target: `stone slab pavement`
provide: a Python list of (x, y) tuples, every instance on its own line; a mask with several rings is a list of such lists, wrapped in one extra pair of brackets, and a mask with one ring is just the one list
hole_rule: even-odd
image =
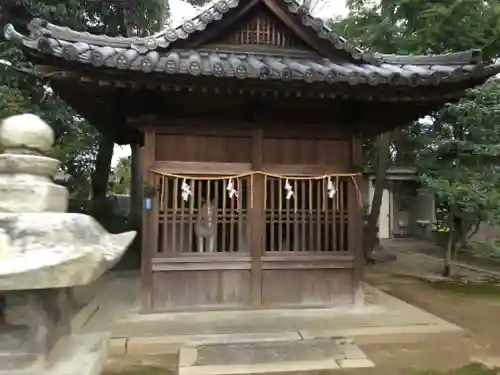
[(357, 343), (392, 342), (405, 342), (426, 339), (437, 333), (462, 335), (463, 331), (458, 327), (422, 310), (408, 304), (366, 284), (365, 283), (365, 306), (325, 309), (295, 309), (220, 311), (142, 314), (140, 303), (140, 286), (138, 276), (114, 277), (103, 287), (101, 292), (73, 321), (72, 328), (81, 333), (110, 331), (112, 339), (110, 353), (116, 355), (135, 353), (153, 354), (158, 353), (175, 353), (183, 346), (189, 345), (307, 340), (336, 337), (353, 337)]
[(351, 340), (343, 338), (332, 340), (319, 339), (313, 340), (282, 342), (270, 342), (246, 344), (233, 344), (203, 345), (196, 347), (184, 347), (180, 349), (179, 360), (179, 375), (222, 375), (253, 374), (287, 372), (312, 371), (375, 367), (374, 363), (368, 359), (365, 353)]

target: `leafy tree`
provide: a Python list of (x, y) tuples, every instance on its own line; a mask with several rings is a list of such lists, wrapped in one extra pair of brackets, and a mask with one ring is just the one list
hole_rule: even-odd
[[(500, 3), (493, 0), (390, 0), (372, 1), (368, 0), (347, 0), (349, 15), (344, 19), (332, 19), (332, 26), (361, 46), (381, 53), (402, 53), (419, 54), (442, 53), (467, 50), (473, 48), (483, 48), (485, 59), (491, 61), (500, 55)], [(378, 164), (376, 182), (371, 211), (366, 232), (365, 253), (370, 257), (377, 243), (376, 228), (387, 166), (391, 163), (403, 163), (407, 165), (415, 162), (414, 157), (427, 139), (421, 136), (422, 123), (416, 122), (392, 133), (389, 142), (384, 142), (383, 135), (375, 145), (369, 139), (364, 148), (371, 151), (371, 165)], [(389, 160), (386, 156), (389, 152), (387, 145), (396, 151)]]
[(481, 87), (471, 90), (467, 96), (455, 104), (450, 104), (440, 111), (426, 134), (429, 140), (427, 146), (421, 153), (420, 165), (425, 173), (422, 180), (435, 191), (443, 213), (443, 217), (450, 231), (445, 260), (445, 276), (451, 275), (451, 262), (456, 256), (457, 245), (467, 234), (474, 223), (498, 223), (500, 219), (500, 168), (498, 164), (500, 157), (500, 80), (492, 79)]
[(116, 166), (112, 172), (112, 177), (110, 183), (110, 189), (112, 193), (117, 194), (129, 194), (131, 186), (131, 157), (121, 157)]
[[(85, 200), (91, 197), (95, 203), (91, 207), (101, 207), (105, 198), (114, 143), (108, 136), (100, 135), (50, 89), (50, 83), (36, 76), (31, 67), (17, 47), (4, 40), (0, 46), (0, 58), (11, 63), (0, 70), (0, 84), (3, 88), (3, 97), (11, 96), (12, 100), (5, 99), (4, 103), (12, 103), (9, 110), (4, 110), (6, 115), (20, 111), (35, 113), (47, 121), (54, 129), (57, 140), (56, 152), (64, 165), (65, 172), (72, 176), (69, 186), (76, 200)], [(31, 0), (15, 0), (2, 5), (2, 15), (0, 19), (0, 27), (11, 21), (18, 29), (24, 30), (28, 22), (35, 17), (41, 17), (49, 21), (78, 30), (115, 36), (122, 35), (147, 35), (159, 25), (159, 3), (155, 0), (140, 1), (132, 6), (129, 1), (122, 1), (116, 4), (104, 1), (54, 0), (35, 1)], [(93, 210), (96, 217), (101, 215)], [(13, 104), (23, 102), (23, 106)]]

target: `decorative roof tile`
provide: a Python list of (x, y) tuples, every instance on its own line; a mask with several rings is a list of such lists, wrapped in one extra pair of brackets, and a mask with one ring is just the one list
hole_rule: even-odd
[[(99, 67), (103, 66), (125, 70), (141, 71), (147, 73), (183, 74), (196, 76), (235, 77), (240, 79), (251, 78), (289, 81), (320, 82), (331, 84), (342, 82), (352, 85), (364, 84), (373, 85), (384, 84), (397, 86), (404, 85), (414, 86), (423, 85), (435, 85), (441, 82), (454, 82), (473, 77), (484, 72), (481, 65), (466, 64), (456, 65), (434, 65), (420, 66), (409, 64), (390, 65), (385, 63), (378, 65), (374, 65), (366, 63), (334, 62), (321, 57), (296, 57), (288, 56), (280, 57), (266, 54), (244, 53), (234, 53), (221, 51), (199, 50), (173, 50), (165, 52), (151, 51), (141, 54), (136, 49), (94, 45), (82, 42), (61, 41), (50, 37), (40, 36), (37, 41), (36, 48), (44, 53), (70, 61), (74, 61)], [(500, 66), (496, 66), (496, 70), (500, 71)]]
[(129, 37), (111, 37), (80, 32), (54, 25), (39, 19), (34, 19), (29, 25), (30, 35), (25, 36), (17, 32), (12, 25), (7, 25), (4, 31), (6, 38), (16, 40), (26, 48), (66, 60), (95, 66), (138, 71), (146, 73), (159, 72), (170, 74), (211, 75), (217, 77), (226, 77), (295, 80), (332, 83), (345, 82), (351, 85), (363, 84), (374, 85), (382, 84), (395, 85), (433, 85), (443, 82), (454, 82), (471, 78), (487, 77), (500, 72), (500, 64), (483, 67), (481, 60), (481, 51), (477, 50), (433, 56), (408, 56), (376, 54), (357, 48), (335, 31), (328, 29), (320, 19), (314, 18), (295, 0), (284, 0), (290, 12), (301, 16), (303, 24), (315, 30), (320, 37), (329, 39), (336, 48), (350, 52), (354, 61), (334, 62), (318, 56), (309, 57), (283, 56), (249, 53), (236, 53), (206, 50), (180, 50), (170, 45), (177, 40), (186, 38), (194, 32), (205, 29), (208, 24), (221, 19), (225, 13), (238, 6), (240, 0), (219, 0), (196, 16), (176, 28), (170, 28), (145, 38)]

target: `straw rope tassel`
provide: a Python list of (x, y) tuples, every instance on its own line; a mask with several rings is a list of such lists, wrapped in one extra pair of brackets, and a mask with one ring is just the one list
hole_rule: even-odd
[[(151, 170), (152, 173), (162, 176), (161, 202), (160, 207), (164, 207), (165, 194), (166, 184), (172, 179), (176, 192), (179, 186), (179, 180), (190, 180), (190, 187), (196, 181), (215, 181), (235, 179), (238, 186), (241, 178), (250, 177), (250, 188), (253, 192), (254, 183), (254, 176), (259, 174), (264, 176), (264, 209), (266, 209), (267, 199), (267, 182), (268, 178), (278, 178), (281, 186), (284, 179), (290, 179), (295, 182), (308, 180), (311, 184), (311, 188), (309, 194), (310, 207), (312, 207), (313, 198), (313, 181), (317, 181), (321, 183), (323, 191), (321, 195), (323, 200), (322, 205), (322, 210), (326, 211), (326, 179), (335, 177), (336, 181), (337, 193), (340, 187), (339, 177), (349, 177), (352, 181), (355, 187), (360, 209), (363, 205), (363, 200), (362, 193), (355, 178), (361, 175), (360, 173), (342, 173), (317, 176), (296, 176), (290, 177), (283, 175), (274, 174), (261, 171), (252, 171), (236, 175), (229, 175), (210, 177), (192, 176), (170, 173), (157, 170)], [(279, 210), (283, 209), (282, 199), (284, 194), (279, 188)], [(177, 211), (176, 193), (174, 193), (173, 206), (174, 211)], [(252, 192), (250, 196), (250, 207), (253, 208), (254, 202), (254, 196)], [(337, 194), (337, 207), (340, 203), (340, 196)], [(294, 195), (294, 202), (296, 207), (298, 197)]]

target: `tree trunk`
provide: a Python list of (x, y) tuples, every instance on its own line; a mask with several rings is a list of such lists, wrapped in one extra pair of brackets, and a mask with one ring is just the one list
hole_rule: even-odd
[(99, 141), (98, 152), (95, 164), (95, 169), (92, 175), (92, 186), (91, 209), (91, 213), (99, 222), (103, 217), (104, 212), (107, 192), (108, 187), (108, 183), (111, 167), (114, 145), (113, 139), (106, 135), (101, 135)]
[(447, 277), (451, 277), (453, 273), (452, 263), (452, 259), (454, 250), (454, 231), (451, 227), (450, 229), (447, 246), (444, 259), (444, 267), (443, 276)]
[(379, 219), (386, 176), (387, 166), (389, 159), (389, 153), (390, 133), (385, 133), (380, 135), (377, 144), (377, 148), (378, 160), (374, 192), (366, 227), (364, 239), (364, 251), (366, 259), (371, 259), (374, 250), (379, 240), (378, 237), (378, 219)]
[(447, 277), (451, 277), (453, 274), (453, 260), (457, 242), (456, 239), (457, 232), (455, 213), (456, 211), (451, 207), (449, 214), (449, 232), (448, 241), (444, 258), (444, 265), (443, 276)]

